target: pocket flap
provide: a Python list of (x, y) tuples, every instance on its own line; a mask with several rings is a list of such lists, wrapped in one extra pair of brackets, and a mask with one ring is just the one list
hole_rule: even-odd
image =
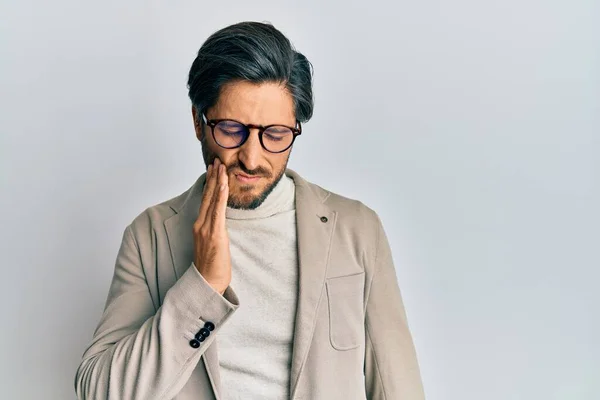
[(330, 340), (333, 347), (338, 350), (349, 350), (359, 347), (360, 341), (364, 334), (364, 320), (363, 305), (365, 272), (361, 273), (327, 279), (326, 284), (329, 309)]

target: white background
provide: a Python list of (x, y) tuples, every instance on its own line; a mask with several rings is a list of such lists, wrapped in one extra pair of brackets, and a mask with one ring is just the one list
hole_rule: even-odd
[(381, 2), (253, 1), (96, 1), (3, 1), (0, 7), (0, 98), (1, 248), (2, 266), (0, 364), (2, 399), (74, 399), (74, 374), (102, 311), (124, 227), (143, 209), (181, 193), (204, 171), (200, 146), (194, 135), (186, 89), (187, 72), (201, 43), (215, 30), (242, 20), (269, 21), (284, 32), (315, 66), (315, 113), (295, 147), (289, 166), (311, 181), (346, 196), (359, 199), (379, 212), (390, 239), (429, 400), (478, 400), (535, 399), (594, 400), (600, 398), (600, 295), (598, 289), (600, 258), (600, 8), (598, 2), (538, 0)]

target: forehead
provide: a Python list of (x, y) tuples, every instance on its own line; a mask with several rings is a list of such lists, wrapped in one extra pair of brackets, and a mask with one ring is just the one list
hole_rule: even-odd
[(256, 83), (245, 81), (235, 81), (227, 84), (222, 87), (217, 103), (210, 112), (210, 118), (215, 119), (231, 118), (241, 122), (264, 125), (279, 123), (295, 125), (295, 113), (293, 99), (289, 92), (283, 84), (274, 82)]

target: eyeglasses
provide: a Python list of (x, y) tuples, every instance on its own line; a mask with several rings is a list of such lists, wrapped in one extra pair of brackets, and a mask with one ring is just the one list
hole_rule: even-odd
[(208, 120), (203, 112), (202, 117), (203, 122), (211, 128), (212, 135), (216, 143), (220, 146), (226, 149), (233, 149), (241, 146), (246, 142), (250, 135), (250, 129), (258, 129), (259, 139), (262, 147), (267, 151), (273, 153), (280, 153), (285, 151), (291, 147), (297, 136), (301, 134), (301, 123), (297, 122), (298, 128), (294, 128), (277, 124), (265, 126), (246, 124), (230, 119), (214, 119)]

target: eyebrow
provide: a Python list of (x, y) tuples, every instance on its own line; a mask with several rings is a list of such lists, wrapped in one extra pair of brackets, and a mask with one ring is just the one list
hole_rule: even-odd
[(251, 125), (257, 127), (264, 128), (264, 127), (276, 125), (281, 126), (297, 128), (298, 124), (298, 123), (297, 119), (293, 124), (282, 123), (278, 122), (274, 123), (270, 123), (265, 125), (261, 124), (247, 123), (240, 120), (232, 117), (212, 118), (208, 118), (204, 112), (203, 114), (208, 122), (210, 120), (216, 121), (229, 120), (237, 122), (246, 125)]

